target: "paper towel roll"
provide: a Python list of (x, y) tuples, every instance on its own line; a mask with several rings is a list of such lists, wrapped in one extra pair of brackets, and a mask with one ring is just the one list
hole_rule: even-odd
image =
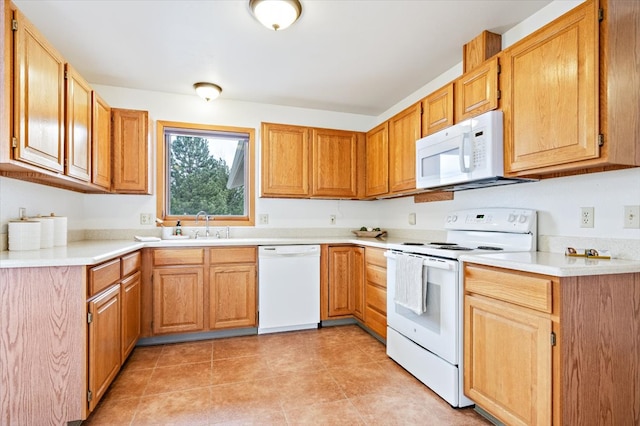
[(41, 222), (35, 221), (24, 220), (20, 221), (10, 221), (8, 225), (8, 247), (10, 251), (36, 250), (40, 248), (41, 236)]
[(41, 223), (41, 228), (40, 232), (41, 236), (40, 241), (40, 248), (50, 248), (54, 246), (54, 230), (55, 226), (54, 221), (52, 217), (35, 217), (29, 219), (32, 221), (36, 221)]
[(54, 222), (54, 246), (67, 246), (67, 217), (54, 216), (52, 213), (51, 218)]

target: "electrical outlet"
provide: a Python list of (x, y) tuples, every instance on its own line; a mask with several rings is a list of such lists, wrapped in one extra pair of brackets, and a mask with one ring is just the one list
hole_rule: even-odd
[(330, 215), (330, 223), (331, 225), (335, 225), (336, 223), (336, 215)]
[(593, 228), (594, 226), (594, 207), (581, 207), (580, 226), (580, 227), (585, 228)]
[(152, 225), (153, 223), (153, 214), (151, 213), (141, 213), (140, 216), (140, 224), (145, 225)]
[(636, 205), (634, 206), (624, 206), (624, 228), (640, 229), (640, 206)]
[(263, 225), (267, 225), (269, 222), (269, 215), (267, 214), (260, 214), (259, 217), (259, 223)]

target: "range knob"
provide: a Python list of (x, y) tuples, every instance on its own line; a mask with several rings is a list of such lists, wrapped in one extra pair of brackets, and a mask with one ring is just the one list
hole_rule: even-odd
[(519, 215), (518, 221), (521, 223), (526, 223), (528, 219), (528, 216), (524, 215)]
[(516, 221), (517, 217), (515, 214), (509, 214), (508, 218), (508, 222), (510, 222), (511, 223)]
[(451, 215), (450, 218), (450, 222), (454, 223), (456, 222), (458, 218), (457, 219), (457, 215), (453, 214), (455, 215)]

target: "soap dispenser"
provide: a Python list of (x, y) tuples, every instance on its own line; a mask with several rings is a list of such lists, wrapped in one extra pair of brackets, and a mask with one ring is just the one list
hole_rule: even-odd
[(178, 236), (182, 235), (181, 223), (179, 219), (176, 224), (175, 233), (176, 236)]

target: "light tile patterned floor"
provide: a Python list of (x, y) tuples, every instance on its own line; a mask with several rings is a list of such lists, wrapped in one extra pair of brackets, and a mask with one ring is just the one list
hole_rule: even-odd
[(83, 425), (156, 425), (160, 424), (189, 425), (245, 424), (268, 425), (480, 425), (490, 424), (471, 409), (454, 409), (385, 355), (385, 346), (357, 326), (351, 325), (296, 332), (220, 339), (188, 343), (136, 348), (96, 410)]

